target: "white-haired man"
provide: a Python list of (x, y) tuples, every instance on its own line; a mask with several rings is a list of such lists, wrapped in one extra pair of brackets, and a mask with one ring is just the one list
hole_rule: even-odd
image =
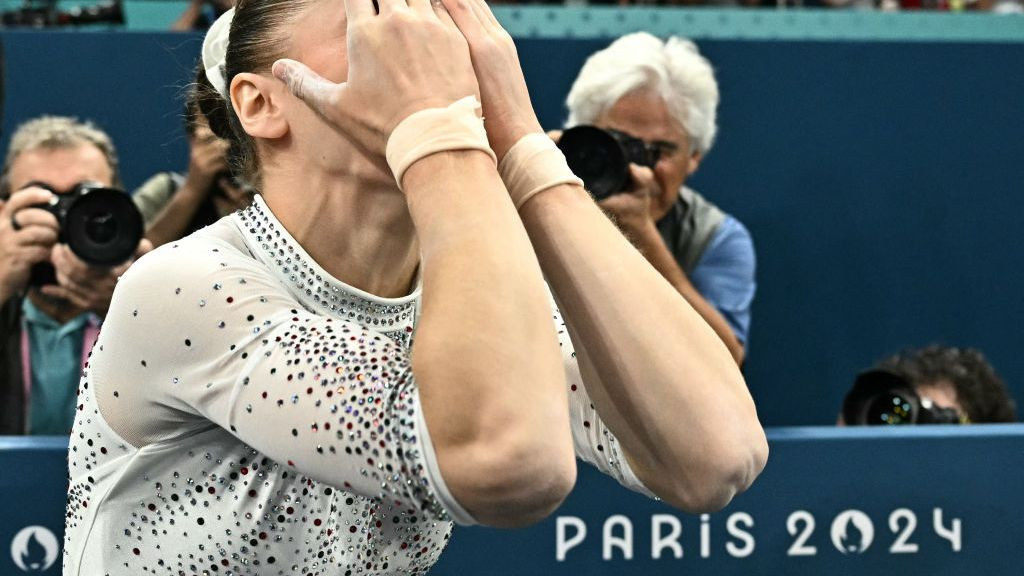
[(673, 285), (716, 332), (739, 364), (744, 360), (751, 306), (755, 291), (755, 257), (751, 235), (741, 223), (683, 184), (695, 172), (714, 142), (719, 91), (712, 68), (691, 41), (674, 37), (664, 41), (646, 33), (635, 33), (624, 36), (588, 58), (573, 85), (566, 101), (569, 112), (566, 128), (585, 124), (621, 132), (640, 139), (659, 154), (653, 168), (631, 164), (629, 189), (601, 200), (600, 204), (653, 266)]
[[(69, 433), (77, 404), (76, 397), (80, 373), (95, 337), (100, 318), (107, 312), (116, 279), (129, 263), (112, 268), (101, 268), (88, 265), (73, 254), (66, 244), (58, 243), (59, 224), (55, 214), (38, 207), (58, 195), (69, 193), (84, 183), (106, 187), (120, 186), (117, 155), (109, 136), (95, 126), (66, 117), (46, 116), (23, 123), (12, 136), (0, 182), (0, 434), (60, 435)], [(33, 269), (45, 262), (52, 264), (55, 283), (41, 278), (33, 281)], [(151, 245), (142, 239), (135, 254), (140, 254)]]

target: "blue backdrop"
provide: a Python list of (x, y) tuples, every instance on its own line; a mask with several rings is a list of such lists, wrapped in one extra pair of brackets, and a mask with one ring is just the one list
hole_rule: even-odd
[[(699, 43), (717, 70), (722, 92), (719, 140), (691, 184), (747, 224), (754, 236), (759, 260), (757, 296), (746, 373), (764, 422), (771, 425), (832, 423), (856, 371), (899, 348), (936, 342), (980, 347), (1007, 380), (1019, 402), (1024, 402), (1024, 358), (1016, 349), (1024, 315), (1024, 275), (1017, 239), (1024, 166), (1024, 43), (918, 43), (710, 40)], [(190, 34), (102, 32), (6, 32), (2, 33), (8, 59), (5, 137), (16, 123), (42, 113), (70, 114), (95, 120), (112, 134), (120, 149), (126, 184), (136, 186), (154, 171), (185, 168), (188, 150), (181, 127), (181, 89), (190, 79), (201, 38)], [(585, 55), (607, 44), (599, 40), (532, 40), (518, 42), (536, 107), (546, 127), (556, 128), (564, 118), (563, 98)]]

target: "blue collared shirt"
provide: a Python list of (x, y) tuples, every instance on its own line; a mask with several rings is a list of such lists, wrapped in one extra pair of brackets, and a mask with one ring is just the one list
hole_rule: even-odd
[(697, 291), (723, 315), (741, 344), (747, 345), (751, 316), (751, 307), (756, 289), (755, 273), (756, 261), (752, 238), (745, 226), (733, 217), (727, 215), (714, 234), (690, 275), (690, 279)]
[(28, 337), (31, 380), (28, 433), (32, 435), (68, 435), (72, 425), (77, 403), (77, 390), (82, 368), (82, 359), (85, 331), (93, 316), (89, 313), (84, 313), (61, 325), (38, 308), (26, 297), (23, 302), (24, 328)]

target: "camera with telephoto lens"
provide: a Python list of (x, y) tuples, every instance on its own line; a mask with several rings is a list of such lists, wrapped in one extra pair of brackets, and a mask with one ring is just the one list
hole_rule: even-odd
[(847, 425), (896, 425), (919, 424), (961, 424), (967, 422), (956, 409), (936, 406), (930, 399), (920, 396), (905, 378), (886, 370), (870, 370), (859, 374), (843, 403), (843, 419)]
[[(92, 183), (81, 183), (67, 194), (55, 194), (50, 202), (33, 206), (49, 211), (57, 218), (59, 229), (58, 242), (67, 244), (76, 256), (91, 266), (108, 267), (119, 265), (131, 257), (143, 235), (143, 217), (126, 192)], [(56, 283), (55, 270), (47, 260), (36, 264), (33, 268), (30, 283), (35, 286)]]
[(565, 156), (569, 167), (584, 183), (585, 187), (597, 201), (628, 189), (630, 179), (629, 164), (633, 163), (650, 168), (654, 167), (659, 158), (659, 148), (623, 132), (601, 129), (594, 126), (580, 125), (563, 131), (558, 146)]

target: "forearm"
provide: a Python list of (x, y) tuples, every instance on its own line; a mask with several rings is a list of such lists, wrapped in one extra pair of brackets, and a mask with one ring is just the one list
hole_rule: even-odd
[(146, 230), (145, 237), (156, 247), (181, 238), (206, 197), (205, 191), (191, 181), (187, 180), (173, 195)]
[(171, 30), (178, 31), (186, 31), (192, 29), (201, 12), (202, 8), (203, 2), (199, 0), (192, 0), (175, 22), (172, 23)]
[[(539, 480), (528, 475), (547, 474), (554, 493), (563, 487), (573, 462), (563, 370), (542, 275), (528, 239), (489, 158), (476, 150), (435, 154), (415, 163), (406, 173), (403, 183), (420, 244), (423, 281), (423, 309), (413, 349), (413, 365), (430, 431), (442, 467), (454, 493), (459, 493), (459, 476), (475, 478), (456, 496), (479, 521), (491, 524), (504, 523), (494, 499), (515, 501), (518, 495), (506, 492), (510, 485), (536, 486)], [(479, 484), (480, 471), (463, 470), (469, 466), (494, 467), (493, 485)]]
[(629, 238), (652, 266), (676, 289), (715, 332), (731, 354), (738, 365), (742, 365), (745, 353), (744, 347), (723, 315), (699, 293), (669, 250), (653, 222), (648, 222), (646, 226), (629, 232)]
[(587, 391), (602, 418), (617, 437), (640, 479), (654, 492), (671, 503), (687, 510), (717, 508), (750, 483), (763, 466), (767, 446), (749, 393), (732, 356), (709, 325), (632, 246), (579, 187), (560, 186), (544, 192), (522, 207), (522, 217), (546, 276), (553, 287), (573, 339)]

